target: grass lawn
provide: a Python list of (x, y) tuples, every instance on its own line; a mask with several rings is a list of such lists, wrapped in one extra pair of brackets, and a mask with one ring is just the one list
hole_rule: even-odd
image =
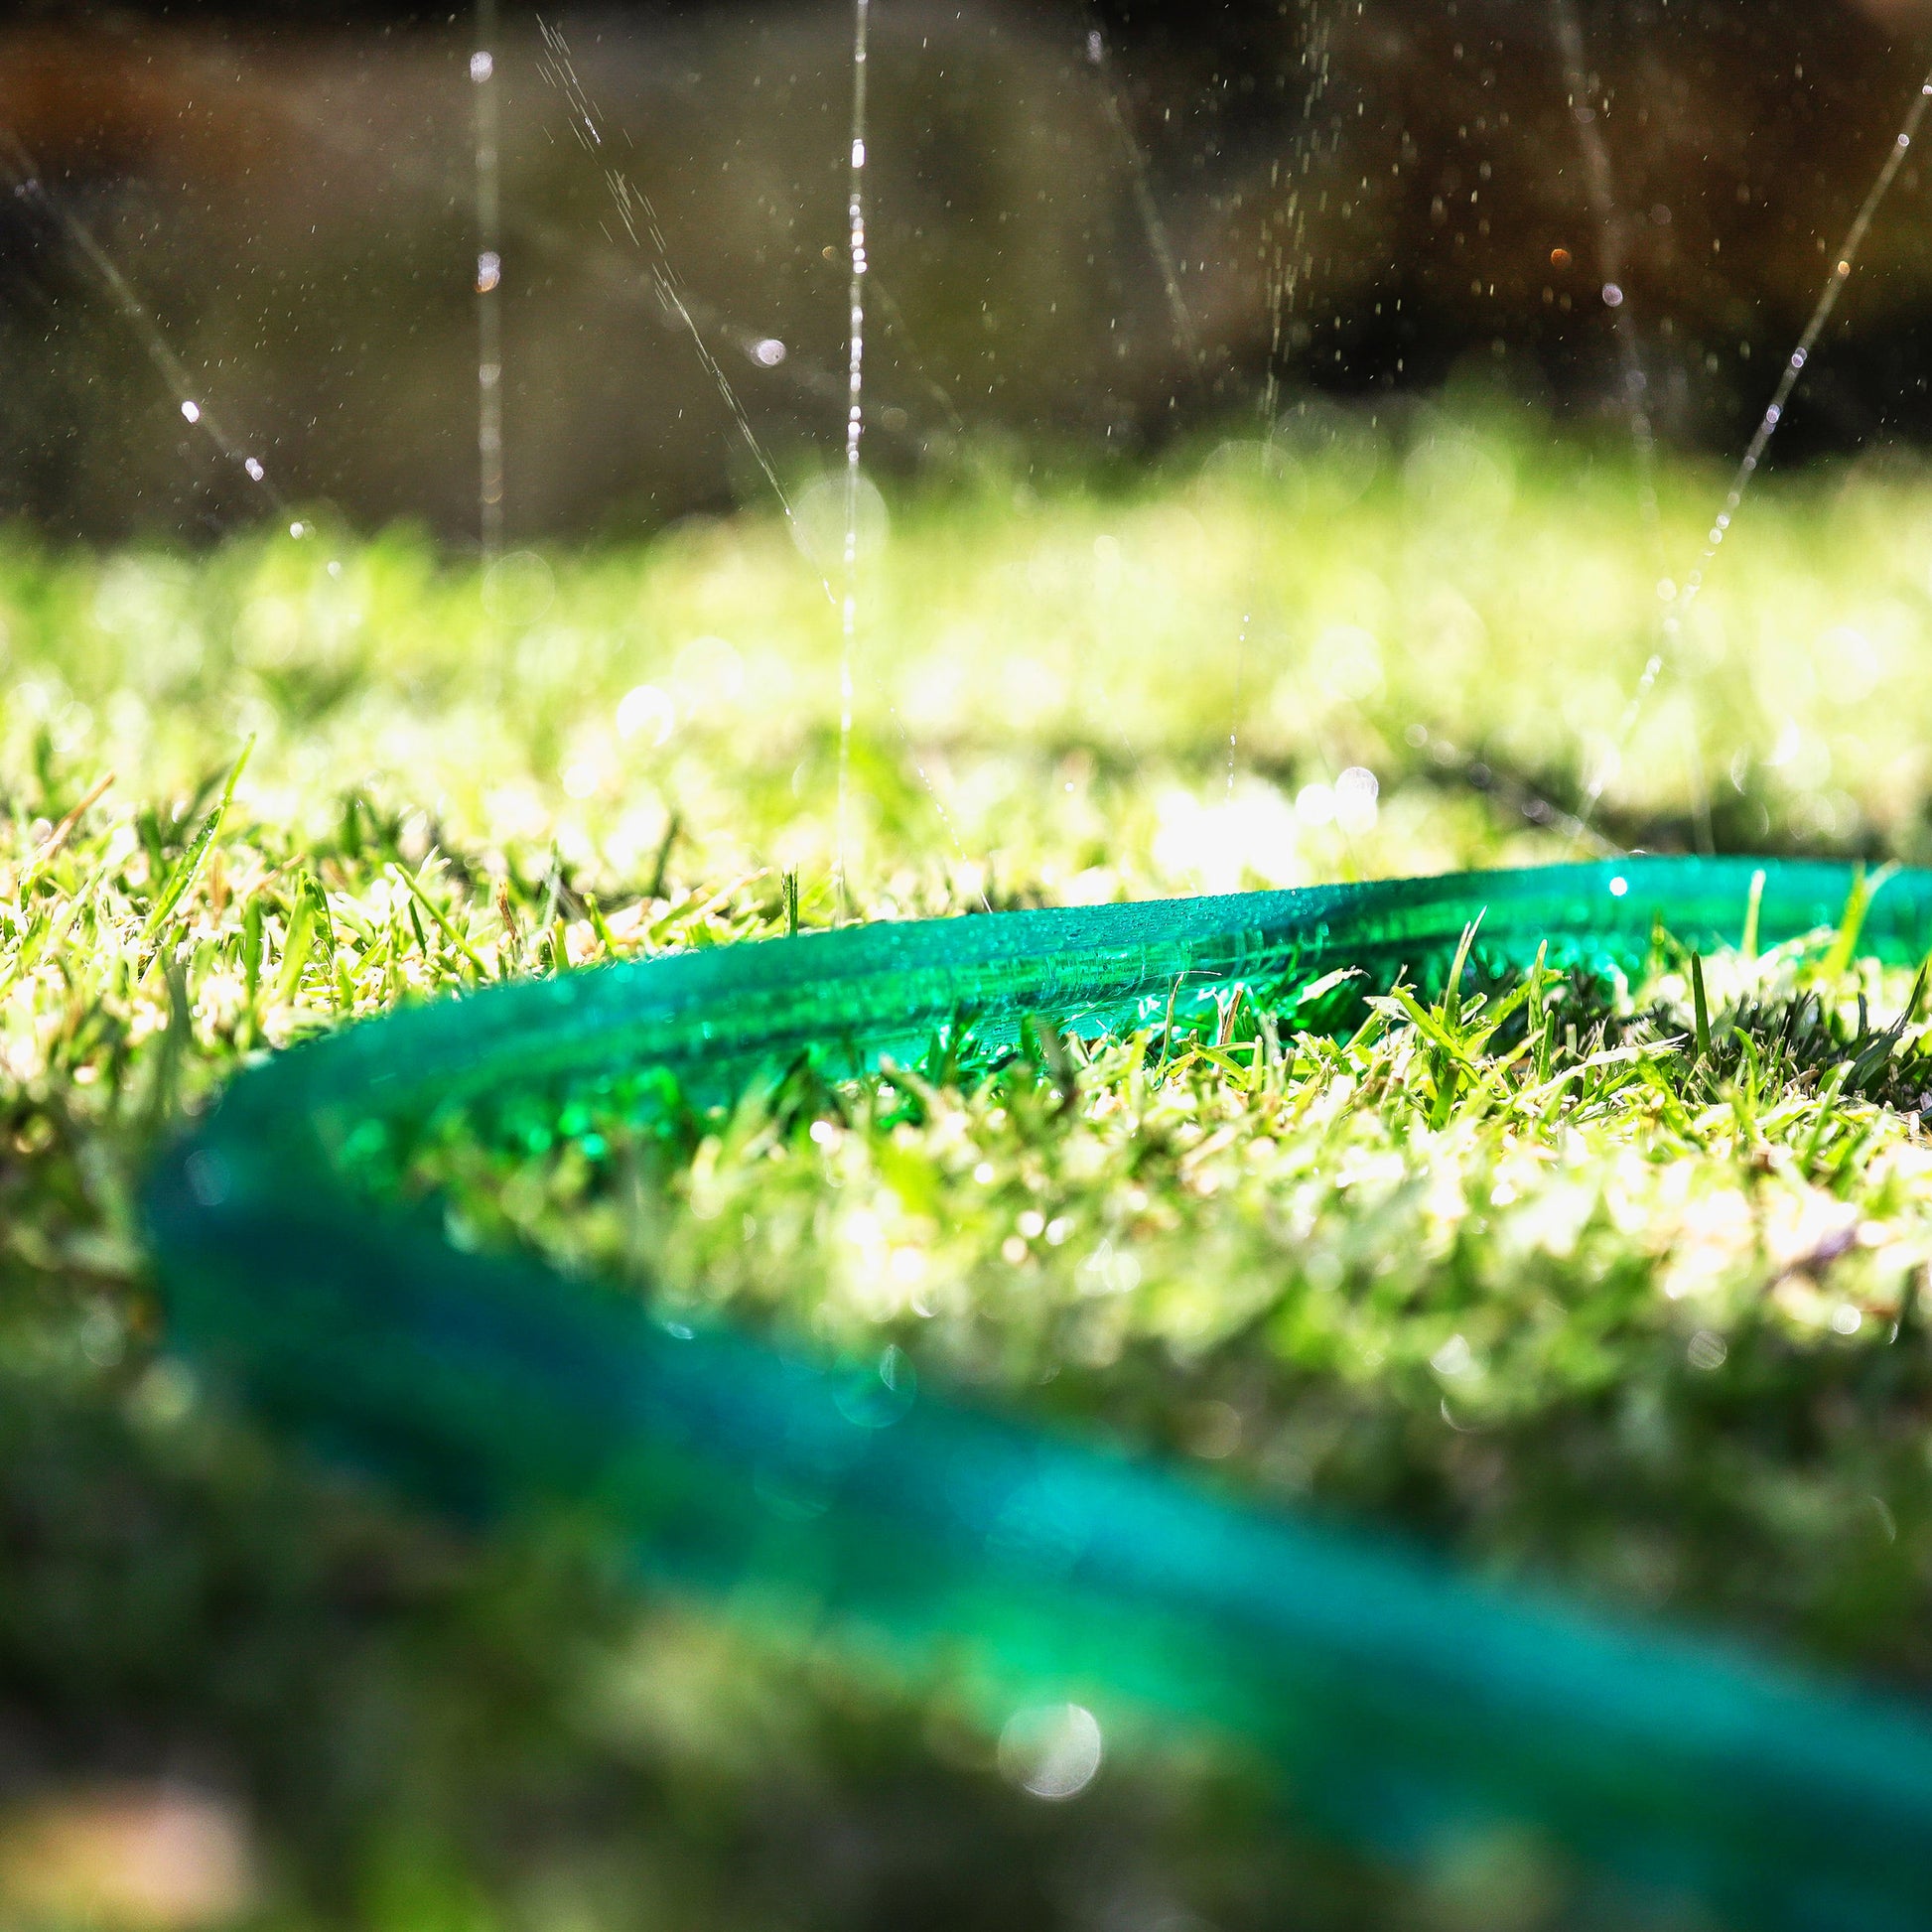
[[(813, 487), (797, 517), (680, 524), (644, 547), (505, 559), (484, 579), (412, 537), (238, 540), (205, 555), (0, 553), (8, 695), (0, 734), (0, 1901), (24, 1923), (145, 1923), (87, 1857), (156, 1780), (210, 1797), (207, 1834), (242, 1822), (202, 1920), (421, 1932), (682, 1925), (1261, 1925), (1550, 1923), (1562, 1897), (1479, 1849), (1406, 1884), (1299, 1840), (1235, 1765), (1187, 1744), (1125, 1750), (1070, 1804), (1031, 1798), (956, 1686), (899, 1683), (812, 1643), (723, 1628), (682, 1603), (637, 1603), (593, 1535), (555, 1522), (466, 1538), (263, 1435), (165, 1355), (129, 1203), (154, 1141), (249, 1057), (364, 1013), (481, 981), (765, 935), (839, 914), (839, 627), (816, 570), (831, 495)], [(1699, 1042), (1685, 957), (1662, 935), (1643, 984), (1538, 984), (1512, 1015), (1382, 1002), (1350, 1040), (1237, 1032), (1227, 1054), (1125, 1039), (1056, 1069), (1022, 1059), (969, 1091), (787, 1081), (666, 1136), (586, 1113), (549, 1144), (510, 1148), (493, 1116), (433, 1122), (389, 1184), (440, 1193), (460, 1239), (524, 1243), (833, 1349), (903, 1348), (923, 1374), (1187, 1457), (1245, 1492), (1396, 1524), (1494, 1574), (1535, 1576), (1620, 1609), (1672, 1615), (1924, 1693), (1932, 1689), (1932, 1362), (1917, 1297), (1932, 1259), (1932, 1068), (1911, 974), (1881, 973), (1831, 934), (1706, 961), (1713, 1026)], [(1499, 419), (1413, 417), (1399, 431), (1313, 416), (1274, 452), (1234, 442), (1116, 490), (999, 469), (873, 516), (843, 843), (851, 912), (883, 919), (1563, 859), (1613, 845), (1932, 858), (1932, 480), (1910, 469), (1825, 469), (1767, 486), (1741, 520), (1633, 730), (1618, 724), (1658, 635), (1659, 580), (1694, 561), (1718, 482), (1671, 468), (1652, 532), (1625, 462)]]

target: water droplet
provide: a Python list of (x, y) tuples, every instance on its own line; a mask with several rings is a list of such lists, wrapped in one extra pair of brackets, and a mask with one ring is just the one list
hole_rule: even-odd
[(1374, 827), (1378, 814), (1379, 782), (1374, 772), (1361, 765), (1346, 768), (1337, 778), (1334, 788), (1335, 817), (1343, 830), (1351, 833), (1368, 831)]
[(889, 1346), (876, 1363), (859, 1365), (841, 1377), (834, 1389), (834, 1405), (847, 1422), (862, 1429), (881, 1430), (892, 1427), (909, 1411), (917, 1396), (917, 1377), (909, 1358), (896, 1345)]
[(263, 466), (257, 459), (250, 457), (244, 460), (244, 469), (251, 480), (257, 483), (264, 481), (265, 473)]
[(479, 84), (488, 81), (493, 73), (493, 57), (488, 51), (481, 50), (471, 56), (469, 69), (472, 80)]
[(851, 165), (855, 170), (865, 168), (867, 155), (866, 145), (864, 139), (855, 139), (852, 145), (851, 154)]
[(495, 250), (485, 250), (479, 254), (476, 283), (477, 292), (483, 294), (491, 292), (499, 286), (501, 279), (501, 258)]
[(1711, 1372), (1723, 1366), (1727, 1356), (1727, 1347), (1723, 1337), (1708, 1329), (1699, 1329), (1692, 1337), (1687, 1347), (1687, 1357), (1692, 1368), (1705, 1372)]
[(1010, 1781), (1035, 1796), (1052, 1803), (1074, 1798), (1090, 1784), (1101, 1766), (1105, 1747), (1101, 1727), (1091, 1712), (1073, 1703), (1028, 1709), (1014, 1714), (1002, 1730), (997, 1751), (1000, 1768)]
[(181, 404), (181, 414), (191, 424), (197, 423), (201, 420), (202, 412), (200, 404), (192, 399), (184, 399)]
[(1629, 890), (1628, 881), (1623, 877), (1619, 876), (1610, 880), (1608, 890), (1613, 897), (1621, 898), (1627, 895)]
[(231, 1177), (226, 1164), (220, 1156), (207, 1150), (200, 1150), (190, 1156), (185, 1164), (185, 1175), (190, 1191), (198, 1203), (205, 1208), (217, 1207), (227, 1200), (231, 1189)]
[(1612, 309), (1620, 307), (1625, 297), (1622, 290), (1616, 283), (1606, 283), (1603, 287), (1601, 293), (1604, 304)]
[(531, 551), (516, 551), (496, 561), (484, 574), (481, 598), (487, 614), (505, 622), (522, 625), (534, 624), (548, 612), (554, 596), (554, 576), (544, 558)]
[(776, 367), (786, 359), (787, 346), (780, 339), (766, 338), (759, 341), (752, 346), (751, 355), (754, 361), (764, 367)]

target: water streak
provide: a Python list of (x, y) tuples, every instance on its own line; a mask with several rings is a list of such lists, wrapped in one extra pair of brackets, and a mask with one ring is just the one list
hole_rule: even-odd
[(1100, 95), (1105, 115), (1125, 161), (1139, 215), (1159, 272), (1176, 340), (1193, 373), (1200, 373), (1204, 360), (1195, 326), (1182, 291), (1179, 271), (1169, 233), (1153, 192), (1149, 162), (1129, 118), (1113, 73), (1107, 40), (1091, 0), (1085, 0), (1087, 58), (1100, 79)]
[[(621, 168), (606, 163), (605, 177), (628, 238), (648, 259), (654, 286), (664, 310), (681, 324), (795, 537), (799, 532), (794, 506), (770, 457), (697, 320), (695, 304), (677, 275), (655, 207)], [(564, 94), (579, 143), (593, 156), (603, 156), (605, 144), (599, 116), (577, 72), (564, 35), (548, 23), (539, 21), (547, 56), (541, 71)], [(854, 416), (863, 433), (863, 284), (851, 300), (857, 341), (848, 375), (846, 549), (856, 559), (858, 517)], [(866, 272), (863, 197), (867, 0), (858, 0), (854, 125), (850, 165), (857, 182), (851, 204), (859, 209), (853, 236), (853, 281)], [(845, 833), (853, 691), (849, 635), (841, 669), (841, 738), (835, 897), (842, 908), (845, 902)], [(889, 707), (911, 762), (963, 867), (969, 863), (953, 820), (915, 749), (896, 703)], [(850, 568), (843, 603), (825, 571), (817, 572), (825, 599), (856, 631), (856, 571)], [(800, 541), (800, 553), (811, 556), (811, 546)]]
[(1649, 403), (1650, 388), (1635, 306), (1629, 299), (1625, 222), (1615, 190), (1613, 170), (1601, 123), (1608, 104), (1587, 66), (1584, 41), (1573, 0), (1552, 0), (1552, 12), (1571, 112), (1584, 165), (1586, 189), (1597, 242), (1597, 265), (1601, 299), (1610, 316), (1617, 350), (1624, 409), (1636, 464), (1640, 509), (1645, 529), (1661, 565), (1661, 537), (1656, 480), (1657, 450)]
[[(1656, 578), (1663, 582), (1666, 564), (1657, 488), (1657, 448), (1649, 401), (1650, 387), (1627, 270), (1627, 233), (1601, 121), (1608, 111), (1607, 94), (1588, 68), (1583, 32), (1572, 0), (1552, 0), (1552, 22), (1564, 72), (1567, 105), (1577, 132), (1587, 197), (1597, 246), (1597, 272), (1601, 302), (1611, 319), (1623, 408), (1635, 465), (1639, 512)], [(1590, 783), (1606, 782), (1613, 759), (1596, 761)], [(1700, 850), (1708, 850), (1708, 812), (1700, 820)], [(1588, 814), (1570, 820), (1581, 843)]]
[(500, 88), (496, 48), (497, 0), (475, 0), (475, 47), (468, 66), (474, 92), (475, 162), (475, 207), (477, 253), (479, 518), (480, 541), (485, 567), (501, 554), (504, 530), (505, 464), (503, 418), (502, 280), (500, 165)]
[[(1297, 146), (1298, 166), (1291, 166), (1287, 195), (1279, 214), (1271, 207), (1263, 223), (1262, 248), (1267, 263), (1266, 292), (1270, 322), (1270, 344), (1262, 403), (1264, 421), (1271, 436), (1279, 404), (1282, 361), (1288, 331), (1301, 290), (1312, 274), (1312, 257), (1307, 245), (1307, 215), (1303, 189), (1312, 167), (1317, 142), (1311, 123), (1327, 92), (1331, 70), (1331, 19), (1311, 0), (1302, 0), (1303, 29), (1298, 64), (1306, 80), (1300, 110), (1302, 134)], [(1279, 160), (1271, 171), (1271, 189), (1282, 185)]]
[(1245, 679), (1249, 633), (1252, 621), (1252, 609), (1243, 612), (1238, 631), (1233, 711), (1227, 743), (1225, 802), (1232, 803), (1235, 782), (1238, 742), (1238, 727), (1245, 696)]
[[(774, 466), (725, 370), (701, 329), (672, 262), (662, 227), (650, 199), (631, 182), (623, 170), (607, 162), (603, 173), (630, 241), (648, 256), (649, 270), (660, 301), (683, 327), (747, 448), (770, 487), (788, 523), (795, 527), (793, 506)], [(547, 21), (538, 22), (547, 54), (540, 71), (561, 91), (571, 111), (572, 130), (586, 151), (601, 158), (606, 150), (599, 117), (578, 75), (564, 35)], [(828, 600), (836, 602), (828, 580), (820, 579)]]
[[(1270, 319), (1270, 347), (1260, 406), (1265, 445), (1273, 446), (1280, 393), (1280, 368), (1286, 329), (1302, 285), (1311, 274), (1312, 262), (1306, 250), (1307, 223), (1302, 189), (1311, 170), (1316, 141), (1312, 119), (1326, 92), (1330, 70), (1329, 20), (1311, 0), (1301, 0), (1302, 28), (1298, 64), (1307, 80), (1300, 108), (1299, 169), (1292, 169), (1282, 221), (1296, 254), (1293, 266), (1289, 266), (1282, 229), (1276, 227), (1272, 207), (1263, 221), (1262, 244), (1265, 258), (1270, 256), (1265, 290)], [(1251, 614), (1244, 613), (1237, 643), (1234, 716), (1229, 733), (1226, 784), (1227, 802), (1232, 802), (1241, 711), (1244, 702)], [(1279, 186), (1280, 161), (1271, 172), (1271, 187)]]
[(1697, 564), (1683, 585), (1660, 585), (1668, 601), (1660, 641), (1648, 659), (1620, 721), (1609, 758), (1597, 761), (1579, 815), (1582, 825), (1587, 827), (1639, 716), (1662, 671), (1681, 646), (1683, 623), (1704, 589), (1710, 568), (1724, 544), (1795, 391), (1850, 279), (1872, 222), (1894, 183), (1932, 101), (1932, 72), (1927, 73), (1845, 236), (1797, 345), (1786, 359), (1778, 382), (1709, 531)]
[[(202, 432), (226, 462), (239, 469), (267, 499), (281, 518), (289, 517), (290, 505), (261, 461), (234, 436), (201, 394), (188, 369), (163, 333), (151, 311), (87, 225), (65, 201), (53, 193), (25, 147), (10, 130), (0, 129), (0, 170), (11, 177), (15, 197), (42, 210), (63, 230), (101, 281), (173, 396), (185, 421)], [(289, 533), (298, 539), (308, 534), (308, 525), (290, 520)]]
[(1675, 618), (1681, 620), (1701, 592), (1708, 571), (1785, 414), (1794, 390), (1839, 303), (1878, 209), (1889, 193), (1932, 100), (1932, 73), (1927, 74), (1864, 200), (1846, 234), (1797, 346), (1788, 357), (1772, 399), (1761, 418), (1725, 500), (1725, 505), (1711, 528), (1704, 551), (1675, 604)]
[[(680, 283), (675, 305), (667, 299), (655, 276), (636, 272), (634, 236), (626, 250), (606, 235), (590, 235), (512, 204), (499, 209), (500, 229), (512, 243), (595, 279), (611, 299), (634, 305), (642, 295), (652, 312), (671, 332), (683, 335), (693, 330), (726, 344), (759, 371), (814, 399), (843, 401), (844, 373), (818, 361), (764, 328), (747, 326)], [(370, 141), (363, 130), (285, 94), (271, 93), (262, 98), (287, 122), (342, 153), (365, 155)], [(383, 163), (392, 177), (444, 198), (450, 191), (445, 176), (406, 155), (386, 155)], [(928, 376), (922, 384), (956, 438), (965, 428), (949, 395)], [(922, 433), (888, 417), (868, 424), (869, 431), (897, 436), (918, 447)], [(872, 304), (879, 305), (886, 292), (875, 273), (870, 277)], [(885, 303), (888, 325), (899, 328), (890, 301)], [(582, 137), (582, 123), (573, 107), (573, 125)]]
[(848, 378), (845, 447), (843, 576), (841, 611), (840, 720), (834, 891), (841, 916), (847, 908), (847, 842), (855, 655), (858, 624), (858, 564), (861, 465), (864, 426), (865, 296), (867, 268), (866, 202), (869, 0), (854, 0), (852, 110), (848, 179)]

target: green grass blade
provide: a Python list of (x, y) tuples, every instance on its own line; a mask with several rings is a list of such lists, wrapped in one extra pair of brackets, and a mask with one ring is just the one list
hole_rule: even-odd
[(255, 742), (251, 736), (230, 770), (218, 801), (203, 824), (167, 881), (143, 929), (143, 943), (152, 943), (193, 883), (224, 819)]

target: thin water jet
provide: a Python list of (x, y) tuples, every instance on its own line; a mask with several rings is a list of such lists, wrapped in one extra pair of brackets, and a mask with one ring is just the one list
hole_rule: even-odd
[(493, 565), (503, 551), (505, 464), (503, 409), (502, 265), (500, 167), (500, 103), (497, 50), (497, 0), (476, 0), (474, 47), (468, 66), (474, 92), (476, 264), (478, 355), (479, 534), (484, 568)]
[(1191, 373), (1199, 375), (1205, 363), (1199, 339), (1181, 288), (1179, 270), (1164, 218), (1154, 196), (1148, 159), (1129, 118), (1113, 73), (1107, 40), (1092, 0), (1084, 0), (1087, 62), (1098, 77), (1100, 97), (1104, 113), (1124, 159), (1140, 218), (1161, 278), (1177, 345), (1181, 348)]
[(1227, 739), (1226, 780), (1224, 802), (1232, 804), (1235, 780), (1238, 743), (1238, 730), (1243, 703), (1249, 633), (1252, 621), (1252, 610), (1244, 610), (1238, 630), (1233, 714)]
[[(726, 343), (750, 364), (814, 401), (844, 400), (846, 374), (802, 351), (798, 345), (735, 318), (672, 275), (670, 290), (654, 271), (639, 276), (636, 266), (637, 235), (629, 235), (630, 249), (620, 248), (606, 233), (586, 234), (544, 217), (527, 207), (511, 204), (497, 207), (499, 230), (509, 243), (591, 276), (615, 299), (633, 306), (642, 300), (671, 334), (707, 336)], [(301, 98), (277, 91), (263, 101), (294, 128), (345, 155), (360, 155), (366, 148), (356, 129), (306, 105)], [(389, 160), (393, 177), (441, 198), (448, 190), (443, 174), (404, 153)], [(870, 275), (871, 299), (916, 362), (917, 351), (903, 318), (876, 270)], [(920, 384), (954, 438), (964, 439), (967, 426), (951, 396), (938, 381), (921, 371)], [(869, 421), (868, 433), (890, 435), (916, 450), (924, 447), (924, 433), (910, 422), (896, 424), (891, 414)], [(572, 102), (572, 126), (583, 146), (586, 125), (602, 137), (587, 101)], [(566, 90), (565, 75), (541, 63), (545, 78)], [(545, 29), (545, 42), (554, 52), (564, 47), (561, 35)]]
[(867, 255), (866, 212), (869, 0), (854, 0), (851, 129), (848, 178), (848, 377), (845, 439), (843, 575), (841, 610), (840, 720), (837, 785), (834, 897), (841, 918), (849, 911), (847, 843), (849, 808), (850, 759), (854, 701), (854, 664), (858, 626), (858, 565), (861, 460), (864, 431), (864, 375)]
[(1796, 388), (1852, 275), (1870, 226), (1893, 184), (1932, 101), (1932, 72), (1928, 72), (1865, 198), (1844, 237), (1800, 341), (1784, 364), (1777, 387), (1759, 423), (1707, 539), (1706, 548), (1673, 605), (1673, 628), (1689, 611), (1702, 590), (1709, 567), (1725, 541), (1732, 521), (1780, 424)]
[[(851, 646), (857, 623), (858, 452), (863, 436), (864, 276), (868, 271), (864, 214), (866, 112), (865, 84), (869, 0), (856, 0), (853, 122), (850, 151), (849, 237), (851, 253), (848, 307), (853, 326), (847, 380), (845, 546), (847, 563), (844, 599), (813, 560), (822, 593), (847, 629), (841, 667), (841, 723), (834, 881), (836, 902), (846, 904), (846, 845), (850, 746), (854, 696)], [(692, 304), (672, 263), (668, 243), (654, 206), (621, 169), (607, 165), (603, 172), (628, 238), (648, 259), (653, 282), (664, 310), (681, 324), (796, 540), (801, 532), (794, 504), (726, 372), (697, 322)], [(563, 93), (579, 143), (595, 157), (605, 149), (599, 116), (579, 77), (564, 34), (547, 22), (539, 23), (547, 55), (540, 70)], [(890, 708), (911, 762), (959, 858), (966, 857), (954, 823), (914, 748), (896, 704)], [(811, 557), (810, 546), (799, 542), (800, 553)]]
[(1584, 166), (1586, 190), (1595, 233), (1601, 300), (1610, 317), (1618, 357), (1623, 408), (1636, 466), (1640, 514), (1661, 570), (1662, 544), (1656, 483), (1657, 448), (1649, 407), (1650, 386), (1635, 306), (1629, 299), (1625, 221), (1615, 190), (1614, 171), (1600, 122), (1608, 104), (1587, 63), (1585, 44), (1573, 0), (1552, 0), (1552, 17), (1564, 72), (1570, 110)]
[[(651, 200), (633, 185), (623, 170), (606, 163), (604, 175), (628, 238), (646, 258), (662, 308), (682, 325), (748, 450), (767, 483), (789, 526), (797, 528), (792, 502), (733, 384), (699, 326), (671, 260), (666, 238)], [(598, 115), (578, 75), (564, 34), (546, 20), (539, 23), (547, 56), (539, 70), (561, 92), (570, 111), (572, 129), (582, 147), (595, 157), (602, 154), (605, 145)], [(820, 577), (828, 601), (836, 601), (829, 582)]]
[[(1307, 236), (1301, 183), (1311, 170), (1314, 150), (1313, 117), (1327, 89), (1329, 73), (1328, 19), (1312, 0), (1300, 0), (1303, 20), (1299, 65), (1311, 78), (1303, 96), (1300, 118), (1299, 170), (1292, 169), (1285, 215), (1296, 248), (1303, 251)], [(1312, 257), (1303, 252), (1294, 270), (1285, 270), (1282, 238), (1273, 231), (1272, 209), (1263, 226), (1263, 249), (1273, 242), (1273, 255), (1265, 285), (1270, 314), (1270, 344), (1260, 408), (1265, 452), (1272, 445), (1276, 430), (1283, 336), (1297, 293), (1312, 272)], [(1244, 699), (1251, 614), (1244, 613), (1237, 642), (1234, 716), (1229, 732), (1226, 783), (1226, 799), (1232, 802), (1241, 711)], [(1279, 180), (1279, 162), (1270, 182), (1272, 186)]]
[[(191, 374), (164, 335), (152, 312), (84, 221), (49, 188), (30, 154), (10, 129), (0, 129), (0, 171), (10, 176), (15, 196), (42, 210), (59, 226), (96, 274), (166, 384), (185, 422), (200, 430), (227, 463), (236, 468), (262, 492), (280, 518), (289, 519), (291, 504), (270, 477), (265, 465), (238, 440), (200, 394)], [(288, 520), (289, 535), (297, 540), (309, 534), (309, 526), (298, 520)]]
[(1697, 564), (1682, 585), (1668, 580), (1658, 587), (1666, 606), (1659, 642), (1648, 658), (1624, 712), (1606, 758), (1597, 761), (1579, 814), (1581, 825), (1587, 828), (1643, 707), (1662, 672), (1681, 647), (1683, 622), (1695, 605), (1784, 416), (1797, 386), (1850, 280), (1871, 224), (1891, 189), (1932, 102), (1932, 71), (1927, 72), (1875, 177), (1841, 243), (1800, 340), (1783, 364), (1780, 377), (1710, 529)]
[[(1326, 95), (1331, 73), (1332, 15), (1324, 14), (1315, 0), (1299, 0), (1303, 26), (1298, 64), (1307, 79), (1300, 107), (1300, 123), (1304, 132), (1290, 166), (1287, 196), (1276, 226), (1276, 209), (1269, 208), (1262, 228), (1262, 246), (1267, 266), (1265, 284), (1270, 324), (1267, 370), (1261, 409), (1268, 434), (1272, 436), (1280, 397), (1281, 367), (1287, 333), (1300, 292), (1312, 277), (1313, 257), (1307, 244), (1308, 226), (1303, 185), (1311, 173), (1315, 150), (1314, 117)], [(1271, 170), (1270, 188), (1281, 186), (1279, 160)]]

